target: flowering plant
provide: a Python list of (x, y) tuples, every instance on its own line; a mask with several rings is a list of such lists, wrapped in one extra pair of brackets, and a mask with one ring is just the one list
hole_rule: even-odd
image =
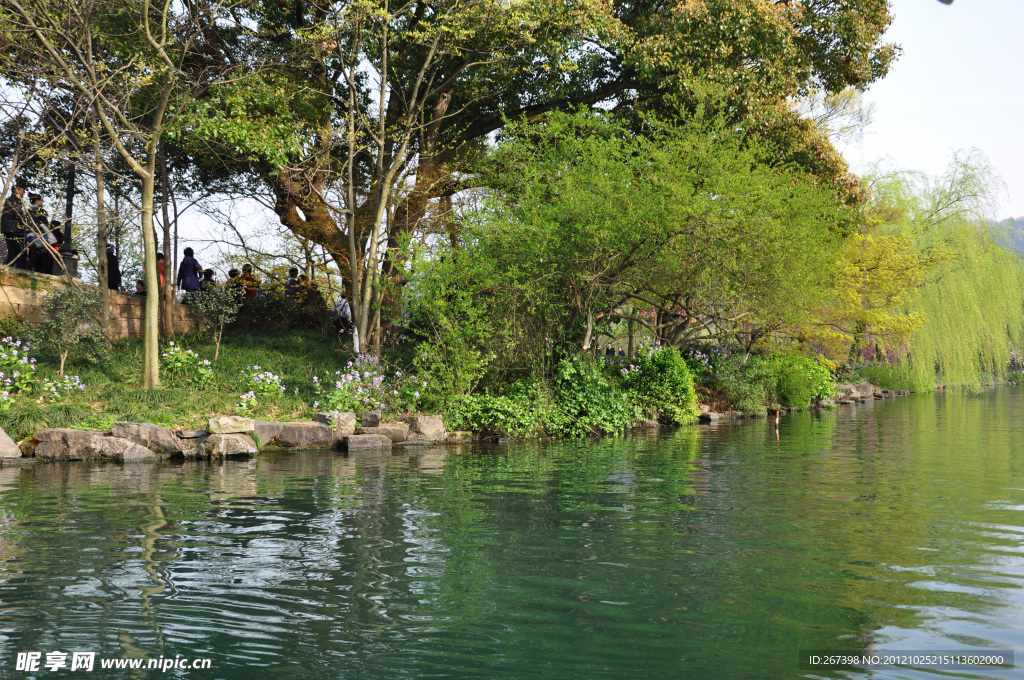
[(49, 394), (51, 400), (56, 401), (70, 394), (76, 390), (81, 391), (85, 391), (85, 385), (78, 375), (66, 376), (44, 383), (43, 390)]
[(14, 340), (10, 337), (5, 337), (0, 342), (0, 380), (4, 389), (10, 392), (18, 391), (27, 389), (35, 379), (36, 359), (29, 356), (29, 346), (20, 340)]
[(266, 395), (283, 393), (286, 389), (281, 380), (280, 376), (270, 371), (263, 370), (260, 366), (254, 365), (241, 372), (247, 384), (250, 388), (250, 392), (256, 395)]
[(206, 383), (212, 377), (213, 373), (211, 362), (203, 359), (194, 351), (175, 344), (175, 341), (169, 341), (167, 350), (161, 354), (165, 369), (173, 376), (186, 378), (201, 383)]
[(250, 410), (258, 404), (258, 401), (254, 392), (251, 390), (240, 397), (241, 401), (236, 406), (241, 410)]
[(399, 411), (408, 412), (418, 412), (420, 403), (428, 385), (428, 381), (415, 375), (406, 376), (400, 371), (396, 371), (395, 378), (395, 384), (391, 391), (395, 405)]
[(318, 397), (316, 405), (321, 406), (328, 410), (350, 411), (354, 412), (385, 408), (385, 397), (388, 393), (388, 384), (377, 357), (362, 354), (354, 361), (348, 362), (346, 371), (335, 371), (334, 376), (327, 376), (322, 380), (316, 375), (313, 380)]

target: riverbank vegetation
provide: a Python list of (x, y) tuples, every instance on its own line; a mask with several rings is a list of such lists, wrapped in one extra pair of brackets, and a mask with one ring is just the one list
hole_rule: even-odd
[[(947, 175), (933, 180), (903, 171), (853, 175), (831, 141), (864, 123), (855, 92), (884, 76), (899, 49), (882, 41), (891, 17), (886, 2), (808, 3), (710, 1), (678, 7), (445, 1), (397, 6), (338, 2), (179, 6), (84, 0), (73, 6), (0, 2), (7, 31), (0, 42), (0, 104), (12, 114), (0, 133), (5, 186), (28, 183), (64, 191), (80, 212), (66, 222), (96, 281), (104, 281), (108, 235), (146, 293), (145, 341), (117, 342), (96, 365), (70, 350), (40, 359), (40, 380), (5, 392), (0, 422), (23, 434), (45, 424), (91, 425), (117, 417), (188, 426), (217, 411), (306, 418), (317, 407), (445, 412), (450, 426), (506, 436), (617, 434), (644, 421), (691, 423), (701, 407), (750, 413), (829, 402), (835, 382), (869, 380), (894, 389), (928, 390), (938, 383), (969, 386), (1007, 377), (1024, 336), (1024, 268), (987, 222), (999, 184), (978, 155), (957, 155)], [(195, 206), (220, 226), (221, 270), (254, 262), (241, 311), (211, 315), (212, 337), (175, 335), (171, 276), (158, 285), (156, 245), (176, 254), (179, 218)], [(239, 204), (271, 220), (271, 245), (239, 225)], [(330, 312), (344, 292), (353, 330), (337, 341)], [(301, 306), (283, 283), (293, 265), (309, 278)], [(105, 328), (110, 301), (102, 296), (93, 324)], [(123, 69), (126, 53), (135, 59), (119, 81), (96, 76)], [(34, 351), (59, 345), (40, 337)]]

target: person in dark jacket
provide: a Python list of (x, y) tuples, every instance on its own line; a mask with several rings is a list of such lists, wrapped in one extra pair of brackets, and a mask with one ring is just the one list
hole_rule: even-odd
[(297, 267), (293, 267), (288, 271), (289, 277), (284, 286), (284, 292), (286, 297), (291, 298), (294, 296), (296, 289), (299, 285), (298, 277), (299, 271)]
[(49, 217), (43, 205), (42, 195), (37, 194), (30, 194), (30, 201), (29, 216), (32, 224), (30, 230), (26, 235), (26, 241), (29, 251), (28, 257), (29, 269), (39, 273), (52, 274), (53, 260), (47, 248), (47, 244), (53, 247), (55, 240), (49, 229)]
[(22, 200), (25, 188), (19, 185), (14, 187), (11, 195), (5, 203), (0, 223), (0, 230), (6, 242), (7, 250), (6, 263), (13, 267), (23, 269), (27, 268), (27, 255), (24, 251), (25, 247), (25, 222), (27, 218)]
[(122, 277), (119, 265), (119, 261), (115, 252), (115, 248), (112, 244), (107, 246), (107, 285), (110, 290), (119, 291), (122, 281)]
[(204, 291), (216, 289), (218, 285), (214, 278), (214, 269), (205, 269), (203, 272), (203, 277), (200, 283), (200, 290)]
[(202, 270), (198, 262), (193, 256), (194, 252), (191, 248), (184, 248), (184, 256), (180, 264), (176, 281), (176, 285), (180, 290), (185, 291), (187, 297), (189, 293), (200, 290), (200, 277)]

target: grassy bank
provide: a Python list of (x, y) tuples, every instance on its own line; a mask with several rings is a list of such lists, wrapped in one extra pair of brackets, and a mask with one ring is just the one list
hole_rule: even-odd
[[(163, 372), (163, 389), (148, 391), (141, 389), (142, 344), (140, 339), (118, 341), (103, 360), (95, 363), (71, 357), (65, 374), (79, 376), (85, 389), (61, 390), (57, 398), (44, 385), (56, 380), (55, 363), (45, 356), (39, 359), (36, 382), (31, 391), (12, 400), (11, 405), (0, 414), (0, 425), (16, 440), (48, 427), (70, 427), (105, 430), (115, 421), (151, 422), (172, 427), (202, 427), (211, 415), (239, 413), (240, 396), (250, 389), (242, 373), (255, 365), (279, 375), (286, 392), (262, 395), (249, 411), (253, 417), (280, 420), (308, 419), (314, 411), (312, 404), (316, 399), (314, 375), (323, 375), (342, 369), (352, 357), (334, 337), (299, 331), (282, 332), (228, 331), (208, 379), (200, 382), (193, 371)], [(185, 336), (176, 339), (176, 345), (191, 348), (201, 359), (212, 360), (215, 346), (204, 336)], [(162, 351), (168, 349), (167, 342), (161, 342)]]
[(381, 407), (393, 417), (406, 412), (442, 412), (450, 428), (477, 431), (490, 435), (523, 438), (545, 435), (568, 437), (622, 433), (645, 419), (673, 425), (694, 422), (700, 401), (717, 410), (737, 409), (762, 414), (774, 405), (803, 408), (833, 393), (829, 372), (815, 360), (793, 355), (753, 355), (696, 347), (682, 355), (675, 350), (645, 351), (635, 358), (564, 356), (548, 377), (493, 381), (467, 394), (454, 388), (443, 372), (418, 371), (410, 347), (398, 348), (381, 360), (357, 358), (335, 336), (306, 331), (227, 331), (216, 360), (212, 340), (205, 335), (183, 336), (161, 343), (163, 388), (150, 391), (141, 389), (142, 344), (139, 339), (119, 341), (97, 362), (73, 355), (68, 360), (64, 382), (57, 382), (56, 357), (40, 355), (32, 384), (10, 398), (0, 416), (0, 426), (18, 440), (48, 427), (108, 430), (115, 421), (149, 422), (176, 428), (202, 428), (212, 415), (243, 414), (270, 420), (307, 420), (318, 410), (362, 411)]

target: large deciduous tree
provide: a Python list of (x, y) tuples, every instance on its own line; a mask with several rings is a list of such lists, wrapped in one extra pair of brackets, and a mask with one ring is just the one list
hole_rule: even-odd
[(880, 39), (890, 20), (887, 0), (810, 0), (798, 4), (766, 0), (686, 0), (658, 3), (462, 0), (297, 0), (239, 6), (233, 22), (204, 23), (204, 47), (225, 63), (244, 65), (252, 75), (209, 90), (203, 104), (179, 131), (182, 146), (220, 174), (227, 168), (238, 181), (259, 181), (273, 196), (282, 225), (328, 249), (346, 276), (361, 338), (377, 332), (371, 318), (392, 295), (388, 288), (401, 283), (406, 244), (412, 233), (454, 228), (443, 206), (452, 195), (480, 181), (471, 164), (491, 135), (511, 120), (537, 117), (553, 110), (599, 105), (620, 112), (650, 111), (668, 119), (694, 107), (710, 90), (731, 121), (757, 122), (743, 127), (759, 146), (769, 140), (776, 164), (801, 164), (834, 189), (856, 198), (856, 186), (844, 163), (815, 125), (793, 113), (790, 98), (815, 90), (830, 92), (867, 85), (885, 73), (897, 50)]

